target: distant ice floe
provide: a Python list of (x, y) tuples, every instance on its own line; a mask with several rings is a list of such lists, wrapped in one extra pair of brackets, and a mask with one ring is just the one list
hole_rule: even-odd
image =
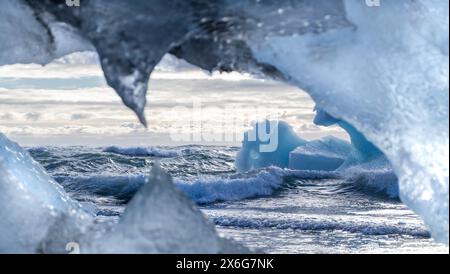
[(291, 169), (310, 170), (319, 170), (330, 171), (335, 170), (341, 166), (350, 153), (351, 147), (348, 142), (332, 136), (327, 136), (325, 138), (308, 142), (303, 146), (298, 147), (289, 153), (289, 163), (288, 167)]
[(278, 137), (281, 141), (274, 152), (263, 152), (259, 150), (260, 145), (269, 142), (266, 140), (262, 141), (258, 139), (250, 141), (246, 132), (242, 146), (237, 155), (235, 163), (237, 170), (246, 171), (254, 169), (274, 166), (288, 169), (283, 171), (283, 177), (292, 176), (299, 178), (304, 178), (304, 172), (315, 172), (319, 178), (339, 178), (351, 183), (357, 188), (370, 191), (384, 193), (390, 197), (398, 197), (398, 179), (386, 157), (358, 131), (346, 123), (330, 116), (322, 110), (317, 110), (316, 123), (329, 126), (338, 123), (350, 134), (351, 143), (332, 136), (328, 136), (318, 140), (306, 141), (297, 136), (288, 124), (282, 121), (271, 123), (264, 121), (255, 124), (253, 131), (262, 123), (268, 131), (272, 127), (278, 127)]

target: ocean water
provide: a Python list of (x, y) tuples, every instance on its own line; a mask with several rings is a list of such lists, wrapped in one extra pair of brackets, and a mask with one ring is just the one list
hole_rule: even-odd
[(93, 212), (99, 222), (117, 222), (127, 203), (145, 182), (145, 178), (156, 161), (173, 176), (176, 185), (197, 203), (207, 217), (216, 224), (218, 230), (223, 236), (231, 238), (259, 252), (276, 253), (448, 253), (448, 247), (434, 243), (421, 219), (398, 200), (376, 190), (360, 186), (357, 181), (340, 180), (333, 172), (295, 172), (273, 167), (237, 174), (233, 164), (238, 147), (192, 145), (173, 147), (141, 147), (135, 148), (103, 147), (28, 147), (31, 154), (66, 190), (70, 195), (82, 203), (85, 208)]

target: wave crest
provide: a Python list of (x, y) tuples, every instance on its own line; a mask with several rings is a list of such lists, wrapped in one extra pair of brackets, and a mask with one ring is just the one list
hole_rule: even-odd
[(128, 148), (113, 146), (111, 146), (104, 149), (103, 148), (103, 152), (112, 153), (123, 155), (132, 156), (148, 156), (164, 158), (175, 157), (182, 156), (187, 154), (191, 151), (188, 149), (182, 149), (178, 150), (174, 149), (167, 149), (156, 147), (126, 147)]

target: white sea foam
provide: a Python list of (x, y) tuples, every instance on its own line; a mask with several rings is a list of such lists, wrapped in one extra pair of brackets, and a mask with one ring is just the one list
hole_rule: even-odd
[(175, 157), (183, 155), (190, 152), (188, 149), (174, 150), (155, 147), (123, 147), (111, 146), (104, 149), (103, 151), (106, 152), (132, 156), (145, 156), (162, 157), (160, 158), (167, 157)]

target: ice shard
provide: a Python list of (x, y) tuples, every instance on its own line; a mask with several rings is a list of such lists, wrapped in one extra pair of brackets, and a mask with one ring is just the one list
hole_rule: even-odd
[(28, 152), (15, 143), (7, 139), (4, 135), (0, 133), (0, 242), (0, 253), (16, 253), (65, 252), (66, 244), (77, 240), (80, 235), (85, 232), (93, 220), (91, 215), (84, 211), (79, 203), (71, 199), (65, 192), (44, 170), (39, 164), (32, 159)]
[(248, 252), (248, 250), (226, 239), (219, 237), (213, 223), (209, 221), (190, 199), (174, 186), (171, 176), (161, 169), (156, 163), (147, 182), (129, 203), (118, 225), (114, 227), (112, 231), (103, 235), (94, 241), (89, 241), (85, 252), (90, 253), (219, 253)]

